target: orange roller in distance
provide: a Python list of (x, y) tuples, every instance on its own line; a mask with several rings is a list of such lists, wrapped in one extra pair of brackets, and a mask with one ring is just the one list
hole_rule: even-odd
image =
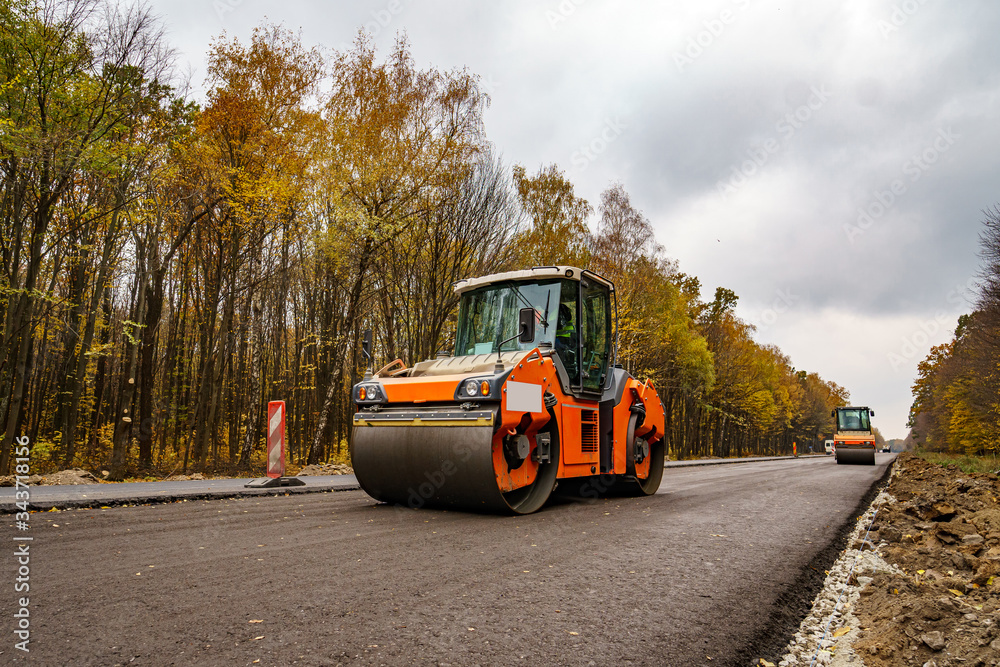
[(837, 464), (851, 464), (876, 465), (876, 448), (875, 439), (870, 420), (875, 415), (874, 411), (867, 407), (841, 407), (833, 409), (831, 415), (836, 420), (833, 450)]

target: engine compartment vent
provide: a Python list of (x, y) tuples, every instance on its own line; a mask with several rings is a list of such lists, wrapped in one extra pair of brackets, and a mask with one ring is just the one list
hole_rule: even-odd
[(599, 446), (598, 412), (591, 410), (581, 410), (581, 443), (583, 452), (591, 453), (598, 452)]

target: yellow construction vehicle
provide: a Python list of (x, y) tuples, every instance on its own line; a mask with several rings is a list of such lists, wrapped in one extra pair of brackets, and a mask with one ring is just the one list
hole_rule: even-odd
[(875, 415), (874, 411), (866, 407), (842, 407), (833, 409), (831, 415), (836, 421), (833, 447), (837, 463), (875, 465), (875, 438), (871, 427), (870, 418)]
[[(664, 408), (651, 382), (639, 382), (616, 364), (614, 284), (599, 275), (576, 267), (547, 266), (459, 281), (454, 287), (460, 297), (454, 354), (419, 362), (408, 368), (398, 359), (353, 386), (354, 414), (351, 450), (353, 467), (361, 488), (377, 500), (409, 507), (436, 506), (478, 511), (530, 513), (541, 508), (559, 483), (581, 496), (654, 494), (661, 482), (664, 460)], [(368, 340), (364, 355), (372, 357)]]

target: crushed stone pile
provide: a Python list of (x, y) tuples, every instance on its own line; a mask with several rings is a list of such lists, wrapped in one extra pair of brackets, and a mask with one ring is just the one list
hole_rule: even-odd
[(306, 465), (297, 474), (297, 476), (343, 475), (346, 474), (353, 474), (353, 468), (344, 464), (328, 463)]
[(163, 481), (180, 481), (203, 480), (208, 479), (204, 474), (200, 473), (195, 473), (188, 475), (184, 474), (174, 475), (168, 477)]
[[(31, 486), (42, 485), (68, 485), (97, 484), (101, 482), (92, 474), (82, 469), (74, 468), (43, 475), (32, 475), (27, 478), (26, 483)], [(0, 476), (0, 487), (7, 487), (15, 485), (15, 476)]]

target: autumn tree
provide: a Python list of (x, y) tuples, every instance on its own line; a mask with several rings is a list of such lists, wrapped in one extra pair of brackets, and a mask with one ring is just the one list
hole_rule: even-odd
[(459, 302), (452, 285), (458, 280), (512, 268), (517, 249), (512, 241), (518, 227), (519, 211), (509, 173), (499, 158), (490, 151), (485, 151), (461, 180), (435, 193), (438, 200), (428, 213), (387, 244), (388, 261), (379, 277), (384, 286), (379, 291), (378, 299), (381, 318), (377, 330), (388, 360), (400, 357), (410, 363), (431, 357), (440, 349), (450, 347), (454, 337), (454, 313)]
[(797, 415), (795, 421), (797, 428), (797, 436), (809, 441), (831, 439), (834, 429), (831, 414), (834, 408), (847, 405), (849, 400), (849, 392), (835, 383), (823, 380), (818, 374), (805, 371), (797, 371), (796, 375), (801, 391)]
[[(218, 202), (199, 235), (197, 253), (204, 289), (201, 341), (200, 384), (194, 408), (194, 441), (191, 455), (199, 467), (203, 467), (221, 415), (226, 374), (239, 373), (238, 382), (249, 389), (229, 416), (242, 415), (241, 424), (229, 424), (230, 457), (239, 452), (241, 465), (247, 467), (253, 446), (262, 435), (264, 389), (262, 383), (265, 314), (259, 295), (272, 285), (275, 273), (287, 268), (287, 255), (280, 250), (297, 235), (310, 166), (318, 143), (319, 111), (310, 107), (324, 66), (318, 49), (306, 49), (297, 36), (278, 26), (257, 27), (247, 46), (236, 40), (216, 40), (209, 55), (209, 77), (213, 84), (198, 123), (200, 159), (214, 165)], [(240, 331), (239, 344), (230, 334)]]
[(391, 242), (434, 211), (435, 206), (464, 179), (485, 145), (482, 114), (488, 99), (474, 76), (466, 71), (418, 70), (404, 36), (399, 38), (386, 62), (379, 63), (370, 37), (360, 32), (352, 50), (338, 55), (332, 65), (333, 88), (324, 105), (324, 118), (327, 129), (322, 203), (316, 208), (327, 239), (319, 247), (336, 256), (330, 266), (337, 268), (344, 295), (339, 316), (325, 323), (323, 334), (331, 362), (320, 382), (327, 387), (308, 458), (315, 462), (321, 451), (335, 397), (348, 394), (344, 381), (352, 369), (344, 362), (348, 350), (357, 340), (362, 313), (368, 312), (376, 284), (373, 278), (380, 259), (395, 260), (385, 254)]
[[(145, 8), (120, 8), (97, 0), (5, 3), (0, 15), (0, 66), (4, 71), (0, 101), (5, 127), (0, 136), (0, 160), (3, 166), (3, 281), (2, 286), (3, 358), (0, 364), (0, 410), (4, 423), (0, 470), (6, 469), (13, 439), (23, 418), (37, 328), (58, 301), (53, 294), (64, 258), (81, 249), (72, 245), (81, 234), (88, 239), (97, 228), (77, 229), (101, 219), (103, 247), (99, 252), (106, 266), (117, 249), (121, 228), (107, 221), (135, 198), (134, 181), (121, 161), (133, 136), (132, 129), (157, 95), (169, 57), (162, 38), (162, 29)], [(92, 206), (63, 208), (69, 194), (83, 179), (98, 187), (107, 184), (118, 191), (93, 193)], [(79, 256), (70, 263), (77, 271), (72, 289), (80, 301), (101, 293), (89, 274), (79, 274)], [(64, 364), (63, 395), (74, 396), (80, 382), (79, 365), (69, 358)], [(72, 358), (80, 341), (71, 333), (64, 341)], [(78, 308), (73, 317), (78, 320), (86, 315)]]
[(788, 358), (776, 347), (758, 344), (753, 339), (753, 327), (736, 316), (735, 311), (738, 296), (730, 289), (718, 287), (713, 302), (704, 305), (699, 320), (699, 329), (705, 336), (714, 361), (715, 381), (703, 404), (702, 442), (707, 439), (713, 451), (719, 451), (721, 455), (775, 453), (790, 450), (797, 426), (796, 419), (802, 397), (802, 389)]
[(527, 224), (515, 240), (518, 253), (517, 263), (522, 267), (563, 264), (584, 267), (588, 266), (590, 254), (588, 246), (590, 233), (587, 222), (594, 209), (585, 199), (576, 196), (573, 185), (557, 165), (551, 164), (530, 177), (523, 166), (515, 165), (513, 169), (513, 179)]
[(927, 449), (972, 455), (1000, 450), (1000, 356), (1000, 256), (1000, 207), (986, 211), (980, 238), (980, 283), (975, 312), (960, 317), (952, 341), (933, 348), (925, 359), (918, 364), (918, 375), (913, 386), (914, 399), (910, 413), (911, 436), (919, 446)]

